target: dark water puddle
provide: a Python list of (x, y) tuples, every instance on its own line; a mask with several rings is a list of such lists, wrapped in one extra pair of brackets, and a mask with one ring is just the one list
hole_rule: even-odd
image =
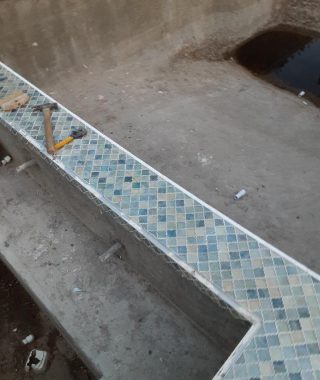
[(280, 29), (273, 29), (265, 32), (248, 41), (235, 52), (235, 57), (238, 62), (260, 77), (282, 88), (298, 93), (305, 91), (307, 97), (315, 103), (320, 106), (320, 37), (311, 32)]

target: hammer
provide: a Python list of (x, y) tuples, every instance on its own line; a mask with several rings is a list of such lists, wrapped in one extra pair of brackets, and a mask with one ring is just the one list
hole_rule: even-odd
[(46, 141), (47, 152), (50, 154), (54, 154), (55, 152), (53, 133), (52, 127), (51, 118), (52, 111), (57, 110), (58, 110), (58, 106), (57, 103), (46, 103), (46, 104), (34, 106), (32, 111), (42, 111), (44, 116), (45, 137)]

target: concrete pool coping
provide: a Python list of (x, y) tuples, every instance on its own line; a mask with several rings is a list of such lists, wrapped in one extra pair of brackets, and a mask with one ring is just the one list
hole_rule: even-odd
[[(232, 378), (229, 371), (233, 364), (236, 368), (240, 368), (245, 360), (240, 358), (243, 354), (245, 349), (253, 340), (252, 338), (257, 335), (261, 327), (262, 318), (258, 314), (257, 309), (253, 312), (239, 303), (216, 285), (213, 280), (206, 277), (193, 267), (179, 258), (176, 254), (161, 243), (150, 234), (146, 234), (139, 224), (122, 213), (109, 202), (108, 207), (123, 219), (136, 231), (144, 236), (149, 242), (160, 250), (186, 272), (194, 278), (195, 282), (201, 284), (208, 289), (246, 319), (252, 322), (252, 326), (241, 342), (234, 353), (227, 361), (217, 375), (217, 377), (226, 375), (227, 378)], [(264, 259), (281, 257), (304, 273), (320, 282), (320, 277), (312, 271), (248, 231), (241, 226), (191, 194), (134, 156), (62, 106), (59, 106), (62, 110), (102, 138), (143, 166), (153, 174), (158, 176), (164, 181), (172, 186), (180, 192), (187, 198), (191, 199), (206, 210), (215, 215), (216, 219), (220, 219), (229, 226), (236, 229), (257, 243), (259, 249), (264, 250), (271, 250), (269, 257), (265, 251), (263, 256), (259, 256), (259, 252), (253, 252), (252, 259), (259, 257)], [(48, 156), (44, 148), (43, 144), (37, 142), (27, 133), (23, 129), (15, 130), (12, 122), (5, 120), (1, 117), (5, 124), (20, 134), (25, 139), (50, 163), (79, 182), (84, 189), (99, 202), (103, 203), (106, 201), (99, 192), (76, 176), (69, 168), (57, 159), (53, 162), (52, 158)], [(54, 100), (45, 94), (16, 74), (6, 66), (2, 65), (2, 67), (26, 85), (31, 87), (38, 92), (48, 100)], [(273, 363), (284, 361), (284, 358), (280, 355), (271, 359)], [(248, 294), (252, 295), (257, 289), (252, 288), (244, 290), (251, 290)], [(246, 253), (242, 259), (247, 260), (251, 255)], [(266, 378), (269, 376), (261, 371), (260, 376)], [(248, 306), (249, 298), (241, 303)], [(222, 260), (225, 264), (227, 260), (218, 259), (218, 264)], [(267, 345), (261, 347), (263, 349), (272, 347)], [(320, 368), (311, 368), (308, 370), (315, 371)], [(235, 364), (239, 359), (241, 359), (240, 364)], [(252, 279), (243, 277), (244, 281)], [(284, 372), (294, 373), (288, 369)], [(306, 285), (310, 284), (306, 278)], [(319, 315), (315, 312), (315, 319)], [(273, 262), (272, 267), (277, 267)], [(261, 267), (254, 269), (264, 269)], [(280, 302), (279, 298), (274, 298)], [(259, 339), (259, 341), (264, 341), (264, 339)]]

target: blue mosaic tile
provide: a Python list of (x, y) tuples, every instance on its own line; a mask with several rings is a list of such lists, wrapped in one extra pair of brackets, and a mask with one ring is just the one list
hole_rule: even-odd
[[(320, 379), (320, 277), (280, 252), (172, 182), (68, 111), (61, 106), (52, 116), (55, 141), (61, 140), (69, 135), (71, 128), (85, 126), (88, 132), (82, 140), (76, 140), (59, 151), (54, 158), (55, 163), (75, 179), (90, 198), (97, 197), (126, 223), (131, 225), (165, 255), (173, 254), (177, 265), (187, 264), (191, 274), (193, 270), (222, 294), (223, 300), (241, 314), (245, 310), (245, 318), (249, 316), (254, 324), (242, 343), (218, 373), (216, 378), (235, 379), (288, 379), (292, 380), (309, 379)], [(43, 121), (42, 113), (32, 112), (32, 106), (53, 100), (4, 66), (0, 64), (0, 98), (18, 89), (28, 93), (30, 101), (26, 107), (10, 113), (0, 112), (0, 119), (4, 126), (28, 139), (34, 147), (45, 155)]]

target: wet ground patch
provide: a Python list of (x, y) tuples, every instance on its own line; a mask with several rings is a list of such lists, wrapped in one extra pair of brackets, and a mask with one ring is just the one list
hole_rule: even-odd
[(279, 27), (261, 33), (244, 43), (234, 52), (234, 56), (238, 62), (260, 77), (280, 87), (298, 94), (303, 91), (306, 97), (318, 105), (320, 105), (320, 35), (312, 31), (298, 29), (286, 27)]

